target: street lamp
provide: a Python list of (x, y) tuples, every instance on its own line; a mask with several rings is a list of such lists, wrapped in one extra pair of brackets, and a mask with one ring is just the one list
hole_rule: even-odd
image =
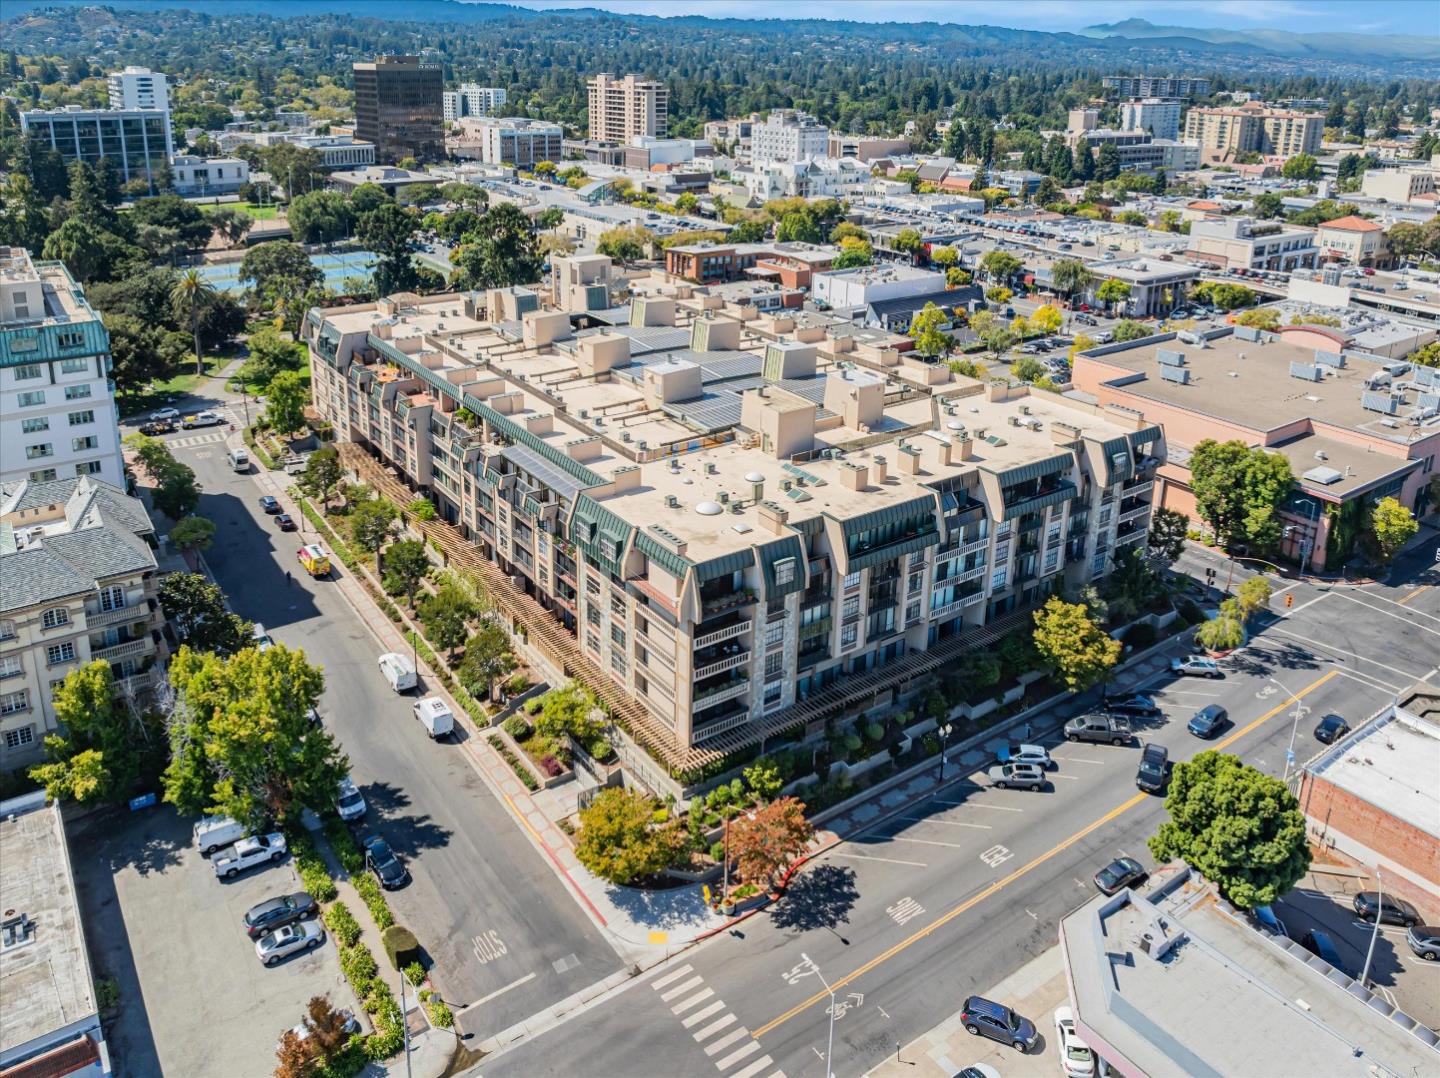
[(937, 726), (936, 731), (941, 739), (942, 748), (938, 782), (936, 786), (942, 786), (943, 782), (949, 739), (953, 732), (953, 725), (948, 721), (944, 721)]
[(1287, 749), (1286, 758), (1282, 781), (1288, 782), (1290, 769), (1294, 761), (1294, 746), (1300, 719), (1310, 712), (1310, 708), (1302, 703), (1299, 698), (1292, 693), (1273, 676), (1267, 676), (1267, 680), (1272, 682), (1295, 701), (1295, 710), (1290, 741)]
[(833, 1052), (833, 1040), (836, 1006), (836, 996), (834, 988), (825, 979), (817, 964), (810, 959), (808, 955), (802, 952), (802, 960), (811, 966), (830, 996), (829, 1023), (826, 1057), (826, 1064), (827, 1078), (835, 1078), (832, 1056)]
[(1368, 976), (1381, 922), (1381, 910), (1383, 902), (1383, 880), (1378, 865), (1376, 869), (1377, 887), (1377, 898), (1374, 925), (1365, 961), (1360, 980), (1362, 984), (1368, 986)]

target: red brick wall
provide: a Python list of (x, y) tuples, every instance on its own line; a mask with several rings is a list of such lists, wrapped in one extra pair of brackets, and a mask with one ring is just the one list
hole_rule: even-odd
[(1440, 893), (1440, 842), (1409, 822), (1378, 810), (1375, 806), (1336, 786), (1323, 777), (1305, 772), (1298, 795), (1301, 807), (1311, 824), (1312, 839), (1323, 836), (1327, 829), (1339, 832), (1426, 880)]

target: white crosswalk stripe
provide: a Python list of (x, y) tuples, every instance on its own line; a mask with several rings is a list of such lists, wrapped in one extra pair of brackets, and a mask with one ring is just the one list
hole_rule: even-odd
[(773, 1060), (770, 1056), (766, 1055), (752, 1063), (742, 1070), (734, 1073), (728, 1078), (751, 1078), (767, 1067), (773, 1065)]
[(662, 1001), (667, 1002), (700, 987), (703, 983), (703, 978), (697, 975), (662, 993), (661, 997)]
[(697, 1031), (693, 1035), (696, 1042), (702, 1042), (719, 1031), (735, 1023), (736, 1019), (733, 1014), (727, 1013), (709, 1025)]
[(705, 1048), (706, 1054), (712, 1057), (748, 1035), (748, 1030), (744, 1027), (740, 1027)]
[[(676, 1001), (670, 1009), (681, 1021), (682, 1025), (704, 1049), (724, 1078), (753, 1078), (774, 1065), (774, 1061), (768, 1054), (756, 1059), (749, 1058), (762, 1049), (745, 1026), (736, 1026), (736, 1016), (727, 1010), (724, 1001), (715, 997), (714, 990), (704, 986), (703, 978), (687, 963), (650, 982), (664, 1004)], [(766, 1078), (786, 1078), (781, 1070), (775, 1069)], [(731, 1072), (730, 1068), (743, 1063), (741, 1069)]]
[(694, 971), (691, 965), (686, 964), (658, 979), (652, 982), (652, 987), (658, 990), (686, 975)]
[(716, 1061), (717, 1067), (723, 1070), (760, 1049), (759, 1041), (752, 1039), (742, 1044), (734, 1053)]
[(220, 432), (213, 432), (205, 434), (186, 436), (169, 440), (167, 444), (172, 448), (188, 448), (219, 443), (225, 440), (226, 435)]
[(714, 990), (707, 988), (702, 991), (674, 1006), (671, 1009), (674, 1014), (679, 1015), (703, 1001), (714, 996)]

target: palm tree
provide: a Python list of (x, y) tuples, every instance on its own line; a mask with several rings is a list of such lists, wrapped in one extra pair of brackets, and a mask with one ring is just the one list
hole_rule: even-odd
[(209, 281), (193, 268), (182, 274), (172, 289), (171, 300), (175, 307), (190, 323), (196, 360), (196, 375), (204, 375), (204, 369), (200, 338), (200, 314), (216, 299), (216, 291)]

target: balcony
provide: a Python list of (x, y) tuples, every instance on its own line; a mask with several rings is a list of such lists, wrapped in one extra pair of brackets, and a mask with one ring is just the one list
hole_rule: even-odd
[(114, 645), (97, 649), (91, 649), (91, 661), (114, 662), (143, 655), (153, 651), (153, 641), (147, 636), (140, 639), (127, 641)]
[(962, 609), (971, 607), (981, 602), (985, 599), (985, 593), (983, 589), (979, 589), (973, 593), (962, 598), (959, 603)]
[(706, 618), (723, 612), (750, 604), (756, 601), (756, 595), (751, 591), (745, 590), (721, 594), (710, 598), (702, 596), (702, 612)]
[(117, 696), (139, 696), (147, 694), (153, 691), (155, 686), (155, 674), (153, 670), (125, 677), (114, 679), (112, 683), (112, 692)]
[(694, 673), (694, 678), (698, 680), (713, 676), (736, 668), (750, 662), (750, 650), (744, 650), (737, 653), (720, 658), (703, 666), (697, 667)]
[(706, 722), (702, 725), (696, 726), (692, 731), (692, 741), (697, 744), (701, 743), (710, 738), (744, 725), (751, 720), (748, 708), (740, 707), (732, 712)]
[(1151, 509), (1151, 504), (1147, 502), (1138, 502), (1128, 506), (1123, 502), (1117, 521), (1122, 524), (1141, 518)]
[(86, 625), (90, 628), (98, 628), (121, 624), (127, 624), (148, 621), (151, 611), (149, 606), (145, 603), (91, 613), (86, 611)]
[(1149, 492), (1153, 489), (1153, 480), (1147, 478), (1142, 480), (1135, 481), (1133, 480), (1122, 485), (1122, 495), (1127, 498), (1136, 497)]
[(1144, 538), (1146, 534), (1145, 529), (1133, 526), (1128, 529), (1123, 525), (1117, 532), (1115, 541), (1117, 546), (1121, 544), (1129, 543)]
[(693, 645), (696, 650), (710, 646), (742, 635), (752, 630), (754, 624), (749, 620), (739, 620), (734, 623), (698, 636), (694, 638)]
[(968, 570), (962, 572), (952, 579), (956, 582), (962, 582), (974, 580), (983, 577), (988, 568), (987, 564), (981, 563)]
[(735, 677), (703, 690), (697, 690), (693, 702), (693, 710), (699, 711), (748, 694), (750, 689), (750, 682), (748, 678)]

